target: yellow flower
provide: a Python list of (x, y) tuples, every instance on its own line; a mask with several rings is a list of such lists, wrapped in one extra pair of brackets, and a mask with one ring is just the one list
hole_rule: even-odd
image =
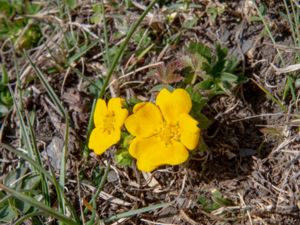
[(103, 99), (98, 99), (95, 110), (94, 115), (94, 121), (95, 127), (92, 131), (90, 137), (88, 146), (97, 154), (100, 155), (106, 150), (110, 147), (115, 144), (120, 140), (121, 134), (121, 128), (124, 122), (128, 115), (128, 111), (122, 107), (123, 102), (124, 100), (120, 98), (111, 98), (107, 104)]
[(156, 101), (156, 105), (150, 102), (144, 103), (139, 103), (134, 106), (133, 114), (126, 119), (125, 124), (126, 128), (135, 137), (129, 148), (129, 152), (133, 157), (137, 159), (137, 167), (143, 171), (151, 171), (162, 165), (177, 165), (186, 161), (189, 155), (189, 151), (195, 148), (199, 142), (200, 130), (197, 126), (198, 122), (189, 115), (192, 105), (192, 104), (189, 94), (183, 89), (177, 89), (170, 93), (167, 89), (163, 89), (158, 95)]

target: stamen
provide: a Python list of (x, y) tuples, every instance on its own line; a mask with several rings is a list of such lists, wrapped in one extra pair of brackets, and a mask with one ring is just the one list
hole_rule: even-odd
[(177, 124), (172, 124), (164, 123), (164, 125), (162, 126), (158, 135), (163, 142), (167, 145), (171, 144), (172, 141), (178, 141), (180, 138), (179, 125)]
[(115, 128), (115, 121), (116, 121), (114, 112), (108, 112), (103, 119), (103, 124), (101, 128), (102, 128), (103, 132), (110, 134), (112, 133), (112, 132)]

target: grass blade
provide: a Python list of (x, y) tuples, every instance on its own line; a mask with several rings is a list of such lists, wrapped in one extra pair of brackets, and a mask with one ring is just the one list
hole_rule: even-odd
[(50, 98), (53, 102), (58, 108), (59, 109), (58, 112), (61, 116), (65, 118), (65, 111), (63, 106), (58, 97), (51, 86), (48, 82), (41, 70), (35, 65), (25, 50), (24, 53), (24, 54), (27, 59), (30, 63), (36, 74), (42, 83), (43, 85), (46, 89)]
[(8, 187), (3, 184), (0, 184), (0, 188), (4, 190), (6, 192), (10, 194), (16, 198), (29, 204), (39, 209), (49, 216), (53, 217), (69, 225), (77, 225), (79, 224), (62, 214), (53, 209), (34, 199), (16, 191)]
[(45, 213), (41, 211), (37, 211), (35, 212), (29, 213), (23, 216), (16, 221), (13, 225), (16, 225), (25, 224), (24, 221), (28, 219), (33, 217), (45, 215)]
[(146, 207), (138, 209), (127, 211), (129, 212), (126, 212), (114, 215), (108, 218), (103, 220), (106, 224), (107, 223), (123, 218), (127, 217), (131, 217), (139, 214), (154, 210), (161, 208), (164, 208), (169, 206), (173, 203), (161, 203), (159, 204), (153, 205)]
[(11, 146), (4, 143), (0, 143), (0, 145), (6, 149), (7, 150), (17, 155), (23, 159), (29, 162), (34, 168), (38, 170), (53, 183), (53, 177), (49, 174), (47, 170), (46, 170), (36, 162), (36, 161), (25, 154)]
[(80, 220), (74, 209), (70, 203), (66, 198), (63, 191), (63, 187), (60, 186), (56, 180), (55, 175), (53, 171), (52, 176), (49, 174), (47, 170), (46, 170), (37, 163), (31, 158), (29, 157), (25, 154), (18, 150), (17, 150), (11, 146), (4, 143), (0, 143), (0, 145), (9, 151), (17, 155), (23, 159), (27, 161), (34, 167), (41, 172), (44, 176), (48, 178), (51, 183), (54, 184), (58, 196), (63, 197), (71, 212), (73, 217), (77, 220), (75, 221), (80, 221)]
[[(26, 117), (30, 136), (33, 150), (38, 164), (42, 167), (42, 162), (40, 154), (38, 150), (36, 141), (35, 134), (30, 120), (27, 115)], [(43, 195), (45, 200), (45, 204), (49, 206), (50, 204), (50, 200), (49, 189), (47, 184), (47, 180), (44, 174), (42, 173), (38, 170), (39, 174), (40, 172), (41, 180), (41, 184)]]
[(31, 144), (31, 140), (28, 133), (24, 118), (23, 117), (20, 109), (15, 98), (12, 90), (10, 86), (9, 87), (10, 93), (13, 99), (14, 104), (17, 112), (17, 114), (20, 124), (21, 131), (22, 135), (21, 135), (24, 141), (25, 145), (25, 146), (28, 151), (29, 156), (33, 159), (35, 159), (34, 155), (34, 151), (32, 146)]
[[(254, 6), (257, 12), (260, 19), (263, 23), (266, 30), (271, 40), (274, 45), (275, 46), (276, 46), (276, 42), (273, 36), (265, 19), (264, 18), (264, 17), (258, 7), (255, 1), (253, 0), (252, 1)], [(285, 64), (281, 53), (278, 49), (277, 47), (276, 50), (279, 56), (282, 63)]]
[[(60, 186), (63, 187), (65, 186), (65, 182), (66, 168), (66, 164), (68, 151), (69, 129), (69, 118), (67, 112), (66, 115), (66, 124), (65, 137), (63, 150), (62, 154), (61, 165), (59, 181)], [(65, 209), (65, 202), (63, 197), (60, 199), (62, 200), (61, 205), (61, 210), (64, 214), (66, 212)]]
[(118, 52), (114, 58), (114, 59), (110, 68), (108, 72), (102, 88), (100, 93), (99, 94), (99, 98), (102, 98), (104, 95), (106, 88), (109, 83), (111, 77), (116, 67), (128, 44), (130, 39), (136, 30), (139, 25), (155, 4), (158, 0), (153, 0), (148, 6), (143, 13), (135, 23), (136, 24), (133, 24), (128, 33)]
[(276, 103), (278, 104), (283, 111), (288, 112), (287, 108), (276, 98), (267, 90), (257, 82), (253, 79), (251, 77), (251, 81), (257, 85), (262, 91)]

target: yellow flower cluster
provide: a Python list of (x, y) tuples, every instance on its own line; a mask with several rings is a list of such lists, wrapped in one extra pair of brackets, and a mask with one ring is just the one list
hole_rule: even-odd
[(200, 135), (200, 130), (197, 125), (199, 123), (189, 115), (192, 105), (189, 94), (183, 89), (175, 89), (172, 93), (165, 89), (161, 90), (156, 99), (156, 104), (149, 102), (145, 102), (136, 104), (133, 109), (133, 114), (128, 117), (128, 111), (122, 107), (122, 101), (119, 97), (110, 99), (107, 106), (104, 100), (99, 99), (97, 103), (94, 115), (95, 127), (91, 134), (89, 142), (89, 148), (94, 150), (96, 154), (101, 154), (111, 146), (117, 143), (120, 139), (121, 126), (125, 123), (126, 130), (135, 137), (132, 141), (129, 147), (129, 154), (137, 160), (137, 167), (142, 171), (151, 171), (162, 165), (177, 165), (187, 161), (189, 154), (189, 150), (195, 149), (198, 143)]

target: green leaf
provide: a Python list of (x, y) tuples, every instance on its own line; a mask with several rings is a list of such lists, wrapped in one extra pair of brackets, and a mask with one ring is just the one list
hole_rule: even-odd
[(220, 207), (227, 206), (232, 206), (235, 204), (231, 200), (224, 198), (220, 191), (216, 190), (218, 189), (213, 189), (211, 192), (211, 200), (203, 195), (199, 196), (198, 201), (198, 202), (201, 206), (206, 212), (211, 212), (220, 208)]
[(7, 204), (0, 204), (0, 222), (9, 223), (15, 219), (16, 219), (18, 215), (17, 214), (15, 210), (10, 207), (7, 201), (5, 203)]
[(200, 204), (204, 211), (209, 212), (211, 212), (219, 208), (220, 206), (217, 204), (213, 202), (209, 199), (203, 195), (200, 195), (198, 198), (198, 203)]
[(25, 27), (21, 29), (24, 30), (22, 29), (26, 29), (24, 33), (19, 37), (16, 39), (16, 43), (15, 43), (17, 50), (27, 49), (32, 48), (32, 47), (37, 45), (42, 36), (41, 28), (36, 24), (31, 24), (30, 26), (26, 28)]
[(228, 53), (228, 49), (226, 48), (222, 48), (220, 44), (218, 44), (217, 43), (216, 48), (217, 61), (213, 64), (211, 72), (210, 72), (213, 77), (219, 77), (221, 71), (223, 71), (225, 66), (227, 53)]
[(199, 122), (198, 126), (202, 129), (208, 129), (208, 128), (213, 122), (209, 119), (203, 114), (202, 113), (198, 113), (197, 118), (198, 122)]
[(96, 99), (99, 91), (100, 90), (103, 88), (103, 79), (97, 79), (97, 80), (92, 83), (94, 84), (90, 84), (88, 88), (88, 89), (90, 93), (91, 94), (92, 94)]
[(213, 201), (221, 206), (230, 206), (235, 205), (232, 203), (234, 202), (229, 199), (224, 198), (222, 194), (219, 190), (215, 189), (214, 188), (211, 192), (212, 194), (212, 199)]
[(232, 58), (234, 59), (228, 60), (227, 61), (225, 67), (225, 71), (230, 73), (234, 73), (237, 69), (238, 65), (239, 67), (240, 61), (234, 57)]
[(11, 95), (9, 91), (8, 90), (0, 92), (0, 102), (9, 107), (13, 105), (13, 100)]
[(29, 14), (35, 14), (39, 12), (41, 8), (39, 4), (29, 3), (27, 4), (26, 5), (26, 13)]
[(98, 40), (93, 42), (89, 45), (84, 45), (80, 47), (78, 52), (77, 52), (73, 55), (68, 58), (68, 65), (72, 65), (73, 63), (79, 59), (84, 55), (91, 49), (97, 45), (99, 41)]
[(204, 90), (210, 90), (214, 88), (215, 88), (215, 82), (211, 79), (208, 79), (204, 80), (200, 82), (196, 85), (196, 87), (201, 89)]
[(132, 164), (133, 159), (131, 155), (129, 154), (128, 150), (124, 149), (119, 149), (115, 154), (115, 159), (118, 164), (122, 166), (131, 166)]
[(74, 9), (77, 5), (77, 0), (65, 0), (65, 4), (72, 9)]
[(222, 72), (221, 75), (220, 79), (222, 80), (220, 81), (226, 81), (230, 83), (237, 82), (238, 78), (239, 77), (235, 75), (227, 72)]
[(193, 54), (198, 54), (202, 56), (203, 57), (209, 61), (207, 62), (211, 62), (211, 52), (210, 48), (201, 43), (191, 42), (188, 47), (189, 52), (191, 52)]
[(25, 202), (18, 199), (14, 199), (14, 206), (17, 210), (18, 209), (19, 212), (22, 212), (22, 214), (25, 214), (30, 210), (31, 206), (31, 205)]
[(208, 148), (201, 134), (200, 137), (198, 147), (197, 149), (202, 152), (206, 152)]
[(201, 111), (203, 108), (207, 103), (208, 99), (205, 97), (203, 97), (199, 91), (194, 91), (192, 87), (189, 87), (185, 89), (189, 94), (191, 98), (193, 104), (192, 105), (192, 113), (196, 114), (201, 113)]
[(261, 3), (258, 9), (259, 9), (259, 10), (262, 16), (263, 14), (263, 16), (266, 15), (267, 11), (267, 8), (265, 4), (263, 3)]
[(93, 4), (92, 7), (94, 13), (91, 18), (91, 22), (95, 24), (100, 24), (98, 23), (102, 22), (103, 14), (103, 7), (101, 3), (95, 3), (97, 4)]
[(152, 92), (158, 92), (165, 88), (169, 90), (169, 91), (173, 91), (174, 89), (175, 88), (170, 85), (166, 84), (158, 84), (151, 88), (149, 92), (151, 93)]
[(249, 80), (246, 76), (242, 75), (240, 75), (239, 74), (237, 83), (239, 84), (243, 84), (248, 82)]
[(8, 17), (12, 16), (13, 12), (13, 8), (11, 4), (9, 4), (9, 1), (5, 0), (0, 0), (0, 19), (3, 15), (3, 17)]
[(17, 190), (22, 188), (22, 178), (26, 173), (28, 169), (28, 168), (25, 167), (24, 164), (21, 164), (21, 166), (15, 170), (10, 171), (5, 177), (4, 180), (4, 184), (8, 186), (16, 189)]

